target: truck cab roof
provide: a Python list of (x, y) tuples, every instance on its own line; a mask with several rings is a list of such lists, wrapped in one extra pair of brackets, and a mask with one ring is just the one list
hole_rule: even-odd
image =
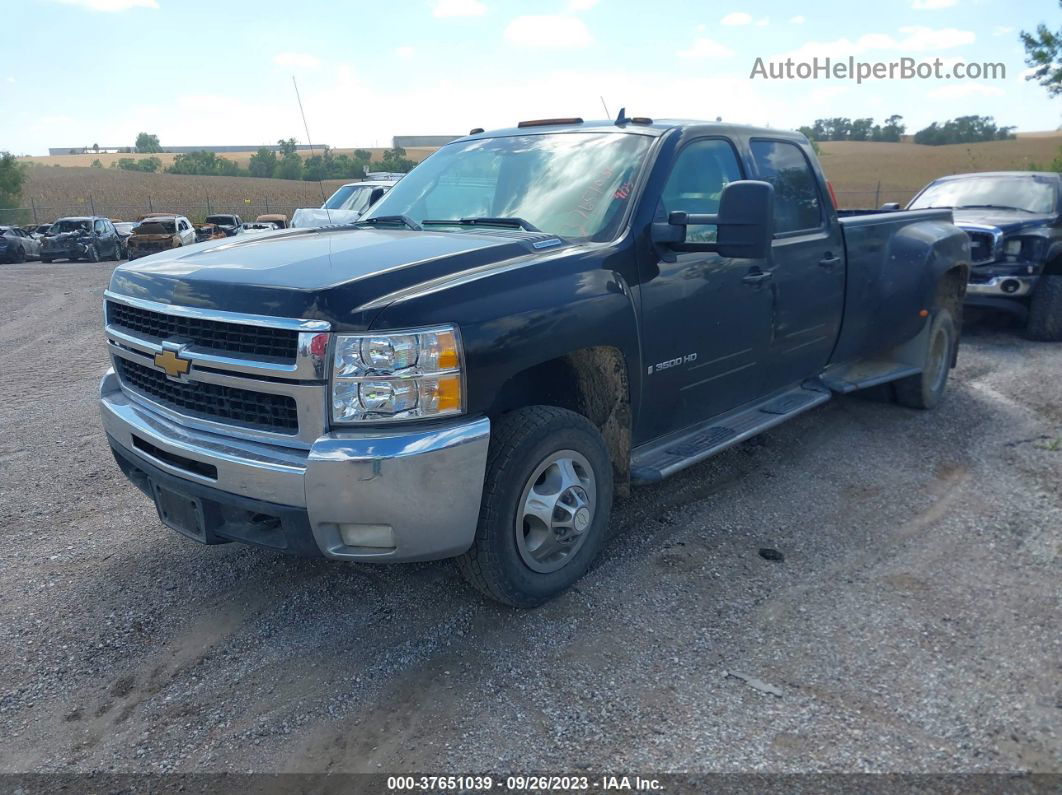
[(683, 119), (647, 119), (636, 117), (639, 121), (628, 119), (623, 121), (611, 120), (592, 120), (588, 121), (565, 119), (520, 122), (523, 126), (476, 132), (455, 141), (460, 142), (471, 140), (512, 136), (570, 132), (625, 133), (658, 137), (677, 129), (708, 133), (724, 136), (764, 136), (801, 141), (806, 140), (804, 135), (799, 132), (723, 122)]

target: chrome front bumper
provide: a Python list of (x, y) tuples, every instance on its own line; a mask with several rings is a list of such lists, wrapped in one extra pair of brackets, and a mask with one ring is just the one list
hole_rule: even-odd
[(970, 282), (967, 286), (967, 296), (987, 296), (1013, 298), (1023, 297), (1030, 294), (1037, 280), (1036, 276), (994, 276), (984, 282)]
[[(143, 405), (122, 391), (113, 369), (108, 371), (100, 385), (100, 403), (103, 425), (112, 443), (129, 459), (142, 461), (156, 470), (208, 491), (211, 499), (223, 505), (229, 495), (304, 511), (317, 549), (328, 558), (382, 562), (437, 559), (462, 554), (472, 543), (478, 520), (490, 431), (489, 419), (481, 418), (418, 430), (327, 433), (316, 440), (308, 450), (285, 447), (185, 427)], [(343, 539), (393, 538), (391, 546), (352, 546)], [(215, 468), (217, 477), (209, 477), (181, 465), (182, 459)]]

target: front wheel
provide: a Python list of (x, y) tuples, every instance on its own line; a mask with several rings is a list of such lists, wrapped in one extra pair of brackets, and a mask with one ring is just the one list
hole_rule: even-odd
[(535, 607), (567, 589), (584, 574), (605, 541), (613, 494), (612, 468), (608, 450), (598, 430), (582, 416), (556, 407), (534, 406), (515, 411), (498, 419), (492, 430), (479, 523), (473, 545), (456, 563), (467, 581), (491, 598), (514, 607)]
[(13, 261), (16, 263), (24, 263), (26, 260), (26, 256), (25, 251), (22, 247), (18, 247), (15, 251), (13, 255)]
[(96, 263), (100, 261), (100, 257), (98, 249), (96, 245), (89, 245), (87, 252), (87, 259), (91, 262)]
[(45, 264), (49, 264), (52, 262), (52, 258), (42, 255), (40, 258), (41, 262)]
[(898, 380), (892, 385), (897, 402), (908, 407), (922, 409), (932, 409), (940, 402), (945, 391), (948, 377), (955, 354), (958, 338), (955, 321), (950, 311), (946, 308), (938, 308), (931, 320), (926, 355), (921, 373)]
[(1026, 331), (1026, 335), (1031, 339), (1045, 341), (1062, 341), (1062, 275), (1045, 275), (1038, 279), (1031, 298)]

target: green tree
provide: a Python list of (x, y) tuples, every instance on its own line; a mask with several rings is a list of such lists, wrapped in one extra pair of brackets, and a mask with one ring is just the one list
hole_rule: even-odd
[[(1026, 79), (1035, 80), (1047, 89), (1049, 96), (1062, 95), (1062, 28), (1054, 32), (1048, 29), (1046, 24), (1040, 23), (1033, 34), (1022, 30), (1020, 37), (1026, 51), (1026, 64), (1035, 70)], [(1062, 0), (1059, 0), (1059, 6), (1062, 10)]]
[(303, 178), (303, 165), (301, 157), (295, 152), (284, 153), (284, 155), (277, 164), (273, 176), (279, 179), (283, 179), (298, 180)]
[(199, 150), (184, 154), (178, 154), (175, 158), (173, 164), (166, 169), (166, 173), (200, 175), (215, 175), (234, 176), (240, 173), (239, 165), (234, 161), (218, 156), (213, 152)]
[(295, 154), (297, 151), (298, 140), (294, 138), (289, 138), (287, 139), (278, 139), (277, 144), (281, 152), (284, 156)]
[(914, 143), (926, 145), (943, 145), (959, 143), (971, 143), (995, 140), (1006, 140), (1014, 138), (1012, 126), (999, 127), (991, 116), (968, 115), (940, 123), (934, 122), (914, 135)]
[(92, 169), (93, 168), (103, 168), (101, 161), (97, 158), (96, 160), (95, 158), (91, 164)]
[(0, 207), (14, 207), (18, 204), (26, 177), (26, 168), (24, 164), (18, 162), (14, 156), (5, 151), (0, 153)]
[(156, 153), (163, 152), (157, 135), (142, 132), (137, 135), (135, 146), (136, 153)]
[(259, 148), (255, 154), (251, 156), (248, 166), (250, 176), (254, 177), (265, 178), (272, 177), (276, 169), (277, 163), (276, 151), (264, 146)]
[(381, 169), (388, 172), (403, 173), (410, 171), (417, 164), (413, 160), (406, 158), (406, 151), (400, 147), (395, 147), (384, 152), (381, 164)]

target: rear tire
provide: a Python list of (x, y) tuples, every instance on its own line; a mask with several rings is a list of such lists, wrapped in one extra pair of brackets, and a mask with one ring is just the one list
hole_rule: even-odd
[(14, 263), (24, 263), (26, 259), (25, 249), (20, 246), (14, 253), (13, 258)]
[(1047, 275), (1039, 278), (1032, 294), (1026, 330), (1026, 334), (1030, 339), (1045, 341), (1062, 341), (1062, 275)]
[(501, 417), (492, 428), (479, 522), (473, 546), (455, 561), (465, 579), (488, 597), (508, 605), (525, 608), (538, 606), (573, 585), (586, 571), (605, 541), (613, 494), (612, 468), (607, 448), (598, 430), (584, 416), (556, 407), (536, 406), (517, 410)]
[(936, 310), (931, 321), (925, 361), (921, 373), (898, 380), (893, 383), (894, 396), (899, 404), (912, 408), (923, 409), (932, 409), (938, 405), (945, 392), (949, 371), (952, 365), (958, 340), (956, 324), (950, 309), (941, 307)]
[(46, 257), (42, 255), (40, 258), (41, 262), (45, 264), (49, 264), (53, 261), (51, 257)]
[(100, 261), (100, 256), (97, 248), (94, 244), (88, 247), (87, 258), (89, 262), (96, 263)]

